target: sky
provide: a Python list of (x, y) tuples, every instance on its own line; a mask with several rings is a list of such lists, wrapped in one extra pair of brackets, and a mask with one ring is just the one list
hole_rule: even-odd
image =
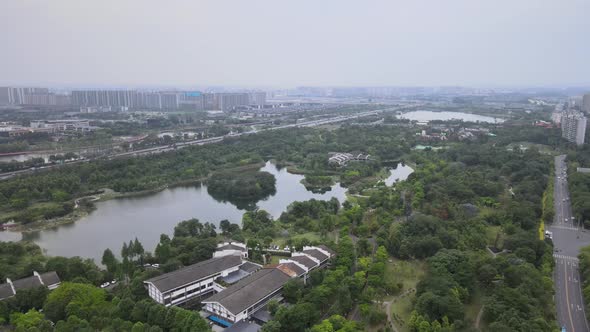
[(0, 84), (77, 87), (105, 86), (114, 87), (153, 86), (240, 86), (263, 87), (327, 86), (535, 86), (586, 85), (590, 84), (590, 0), (221, 0), (0, 0)]

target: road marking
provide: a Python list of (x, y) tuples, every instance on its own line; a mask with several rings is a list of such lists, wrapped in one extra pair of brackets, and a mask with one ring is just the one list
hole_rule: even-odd
[[(568, 305), (568, 313), (572, 330), (571, 332), (575, 332), (571, 310), (570, 306), (569, 295), (568, 286), (566, 283), (565, 287), (566, 295), (566, 301)], [(567, 272), (567, 268), (565, 268), (564, 270), (565, 276), (566, 281), (568, 278)], [(570, 305), (573, 307), (573, 304)]]
[[(574, 227), (566, 226), (560, 226), (559, 224), (562, 224), (561, 222), (556, 225), (552, 225), (551, 228), (562, 229), (578, 231), (579, 229)], [(564, 224), (566, 223), (563, 223), (563, 225)]]
[(564, 255), (557, 254), (553, 254), (553, 257), (559, 259), (561, 259), (567, 262), (568, 266), (569, 265), (570, 261), (577, 262), (580, 260), (576, 257)]

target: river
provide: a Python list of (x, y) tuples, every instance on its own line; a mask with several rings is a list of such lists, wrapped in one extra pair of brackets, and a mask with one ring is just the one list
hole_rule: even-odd
[(504, 119), (500, 118), (493, 117), (461, 112), (454, 112), (444, 111), (438, 112), (432, 111), (421, 110), (417, 111), (413, 111), (404, 113), (398, 116), (399, 118), (404, 119), (408, 119), (414, 121), (427, 121), (440, 120), (444, 121), (453, 120), (461, 120), (467, 122), (476, 122), (497, 123), (501, 123), (505, 121)]
[[(153, 194), (109, 200), (96, 203), (96, 209), (87, 216), (71, 224), (59, 226), (53, 229), (24, 233), (0, 231), (0, 241), (16, 241), (23, 239), (34, 241), (50, 256), (80, 256), (86, 258), (92, 258), (99, 264), (104, 250), (109, 248), (118, 254), (123, 243), (138, 237), (147, 251), (153, 251), (162, 233), (172, 235), (174, 226), (180, 221), (195, 218), (203, 222), (210, 222), (218, 225), (221, 220), (226, 219), (235, 223), (240, 223), (244, 212), (230, 203), (217, 201), (207, 193), (207, 186), (198, 186), (169, 188)], [(324, 194), (318, 194), (307, 191), (300, 182), (304, 176), (288, 173), (285, 168), (279, 170), (274, 164), (268, 162), (261, 170), (273, 174), (276, 179), (276, 194), (257, 203), (258, 207), (267, 211), (276, 219), (293, 201), (304, 201), (312, 199), (328, 200), (335, 196), (342, 203), (346, 198), (346, 189), (337, 184)]]

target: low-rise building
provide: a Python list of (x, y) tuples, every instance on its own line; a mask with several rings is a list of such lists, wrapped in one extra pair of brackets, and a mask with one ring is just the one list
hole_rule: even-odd
[(52, 130), (59, 131), (91, 131), (97, 129), (97, 127), (91, 126), (88, 120), (36, 120), (30, 122), (30, 127), (35, 131), (42, 129)]
[(366, 154), (359, 153), (355, 154), (349, 153), (337, 153), (333, 152), (328, 154), (331, 156), (329, 157), (328, 162), (330, 164), (341, 166), (345, 166), (348, 162), (353, 161), (366, 161), (370, 160), (370, 155)]
[(246, 319), (255, 312), (266, 305), (270, 299), (277, 297), (281, 294), (282, 287), (293, 277), (279, 269), (271, 267), (272, 268), (264, 268), (250, 276), (203, 301), (206, 311), (232, 324)]
[(55, 271), (52, 271), (40, 274), (33, 270), (33, 276), (25, 278), (12, 281), (11, 279), (7, 278), (5, 284), (0, 284), (0, 300), (2, 300), (15, 296), (19, 290), (28, 289), (44, 286), (51, 290), (55, 289), (60, 285), (61, 281), (59, 277)]
[(216, 251), (214, 252), (213, 257), (220, 257), (228, 255), (241, 255), (244, 259), (248, 259), (248, 250), (245, 244), (237, 242), (225, 242), (217, 245)]
[(224, 322), (230, 325), (237, 322), (251, 318), (254, 314), (263, 308), (271, 299), (280, 297), (283, 286), (293, 278), (302, 278), (306, 280), (310, 271), (325, 266), (331, 257), (335, 255), (333, 251), (325, 246), (305, 246), (301, 252), (294, 252), (290, 258), (281, 259), (278, 265), (268, 266), (256, 272), (203, 301), (204, 309), (212, 315), (211, 320), (218, 322)]
[(219, 277), (226, 277), (232, 273), (238, 271), (243, 262), (241, 255), (228, 255), (221, 257), (215, 257), (144, 281), (144, 283), (147, 287), (149, 296), (157, 302), (168, 306), (177, 305), (202, 295), (210, 292), (223, 290), (223, 287), (216, 283), (215, 279)]

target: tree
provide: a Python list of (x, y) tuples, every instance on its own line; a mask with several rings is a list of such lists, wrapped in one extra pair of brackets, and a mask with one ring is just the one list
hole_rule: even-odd
[(26, 314), (20, 313), (16, 313), (12, 314), (10, 320), (11, 324), (15, 326), (17, 332), (36, 331), (45, 332), (52, 331), (51, 323), (39, 312), (34, 309), (30, 309)]
[(90, 285), (65, 282), (56, 289), (50, 293), (44, 305), (43, 310), (47, 318), (55, 322), (66, 318), (69, 311), (76, 307), (77, 316), (82, 319), (90, 319), (98, 313), (99, 309), (105, 306), (106, 302), (106, 294), (103, 290)]
[(139, 257), (140, 263), (142, 266), (143, 264), (144, 252), (144, 248), (143, 246), (136, 237), (133, 243), (132, 250), (133, 254)]
[(111, 250), (107, 248), (104, 252), (102, 258), (101, 263), (105, 266), (106, 266), (108, 271), (112, 273), (115, 273), (117, 269), (118, 263), (118, 262)]

